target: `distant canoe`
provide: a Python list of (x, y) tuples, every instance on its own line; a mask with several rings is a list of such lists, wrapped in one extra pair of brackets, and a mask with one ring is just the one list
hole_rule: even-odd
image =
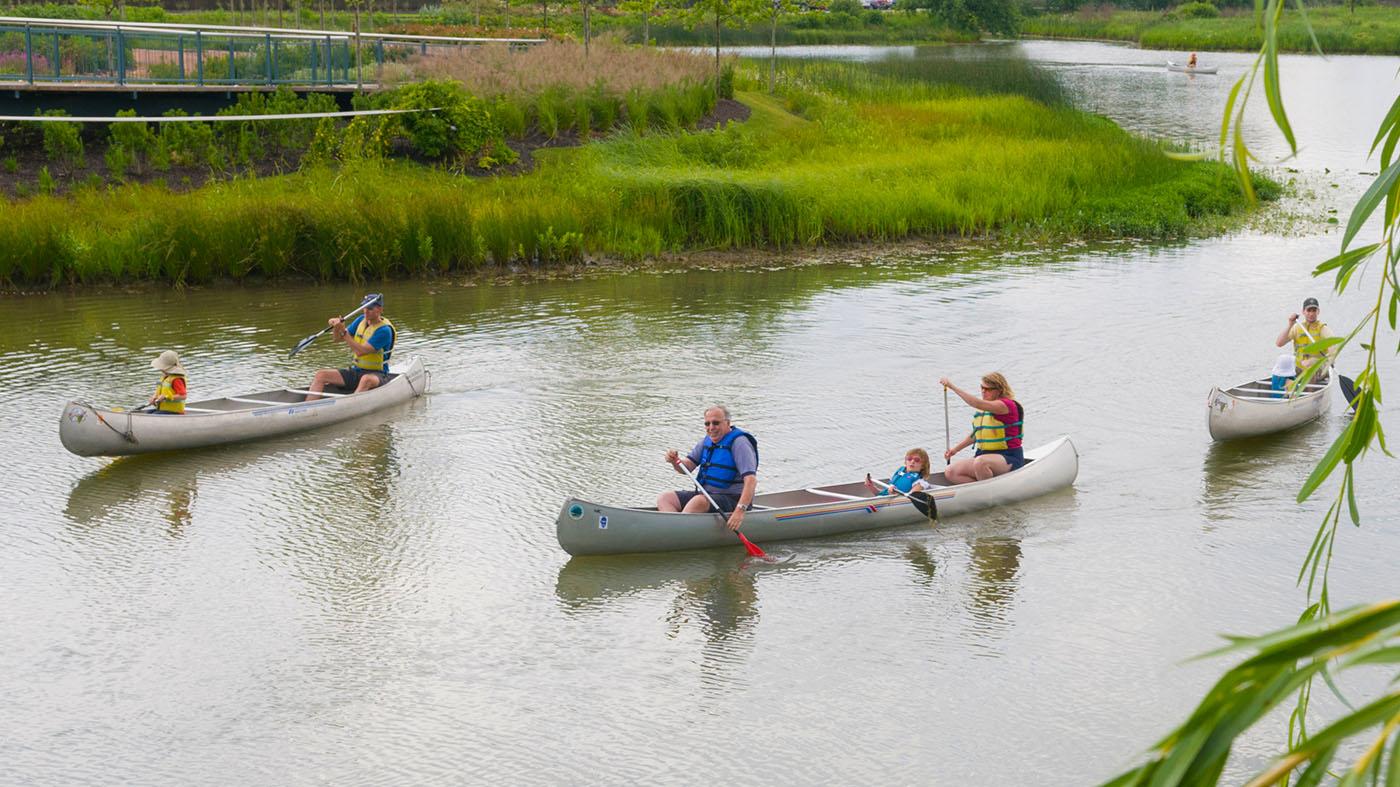
[[(756, 495), (742, 530), (748, 538), (759, 544), (927, 522), (926, 516), (903, 496), (872, 496), (860, 481), (829, 486), (813, 487)], [(575, 498), (565, 501), (555, 524), (560, 547), (572, 555), (600, 555), (685, 550), (738, 545), (738, 538), (723, 525), (716, 514), (664, 513), (652, 508), (631, 508), (596, 504)], [(949, 486), (940, 471), (931, 478), (938, 487), (931, 492), (940, 517), (1016, 503), (1071, 486), (1078, 474), (1078, 453), (1068, 437), (1063, 437), (1025, 452), (1027, 463), (1020, 469), (987, 480)]]
[(401, 372), (389, 375), (389, 381), (375, 389), (357, 394), (326, 393), (323, 398), (307, 403), (307, 390), (286, 388), (188, 403), (185, 415), (159, 415), (146, 412), (113, 410), (71, 400), (64, 408), (59, 427), (60, 440), (68, 451), (83, 456), (119, 456), (188, 449), (274, 437), (340, 423), (409, 401), (426, 392), (430, 377), (420, 358), (414, 357), (403, 363)]
[(1264, 435), (1288, 430), (1315, 420), (1326, 411), (1339, 375), (1334, 372), (1325, 384), (1309, 384), (1301, 394), (1294, 396), (1280, 396), (1272, 388), (1270, 379), (1254, 380), (1225, 389), (1213, 388), (1208, 398), (1208, 430), (1214, 440), (1227, 440)]
[(1172, 72), (1195, 74), (1216, 74), (1219, 67), (1206, 67), (1198, 66), (1194, 67), (1169, 61), (1167, 63), (1167, 69)]

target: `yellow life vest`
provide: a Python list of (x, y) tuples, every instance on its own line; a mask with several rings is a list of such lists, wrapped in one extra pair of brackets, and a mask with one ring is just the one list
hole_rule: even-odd
[(1293, 336), (1295, 355), (1295, 361), (1300, 372), (1317, 362), (1322, 357), (1322, 353), (1311, 353), (1307, 350), (1318, 340), (1323, 339), (1322, 332), (1327, 326), (1321, 321), (1306, 324), (1306, 328), (1313, 338), (1309, 338), (1307, 333), (1304, 333), (1304, 323), (1300, 322), (1293, 327)]
[(1023, 423), (1024, 413), (1019, 403), (1012, 400), (1015, 404), (1017, 420), (1011, 423), (1004, 423), (991, 411), (978, 411), (973, 418), (973, 432), (974, 444), (977, 452), (1006, 450), (1021, 447), (1021, 427)]
[(163, 375), (158, 387), (157, 393), (161, 400), (156, 404), (159, 411), (180, 414), (185, 412), (184, 396), (176, 393), (172, 382), (177, 379), (185, 379), (182, 375), (168, 375)]
[(376, 350), (365, 355), (356, 355), (353, 361), (353, 366), (367, 370), (386, 373), (389, 371), (388, 364), (396, 335), (396, 331), (390, 321), (386, 318), (381, 317), (380, 321), (370, 328), (368, 319), (361, 319), (353, 338), (360, 343), (367, 344), (372, 335), (381, 327), (388, 326), (392, 334), (389, 348), (383, 351)]

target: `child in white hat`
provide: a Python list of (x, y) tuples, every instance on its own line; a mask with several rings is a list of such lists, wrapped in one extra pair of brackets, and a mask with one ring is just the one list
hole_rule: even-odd
[(1271, 373), (1271, 385), (1275, 398), (1282, 398), (1287, 387), (1296, 377), (1295, 357), (1291, 354), (1283, 354), (1278, 357)]
[(184, 414), (187, 391), (185, 372), (175, 351), (167, 350), (151, 361), (151, 368), (161, 372), (162, 376), (155, 393), (151, 396), (148, 403), (156, 409), (152, 412), (159, 414)]

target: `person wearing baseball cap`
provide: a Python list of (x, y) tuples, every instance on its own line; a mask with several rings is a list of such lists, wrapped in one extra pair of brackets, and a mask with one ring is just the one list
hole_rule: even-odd
[(389, 363), (396, 337), (396, 329), (384, 315), (384, 297), (380, 292), (365, 295), (363, 313), (346, 325), (340, 317), (331, 317), (328, 322), (336, 339), (346, 344), (353, 353), (351, 364), (346, 369), (322, 369), (317, 372), (309, 389), (312, 393), (306, 397), (308, 402), (321, 398), (318, 394), (328, 385), (338, 386), (352, 393), (365, 392), (384, 383), (389, 373)]
[(171, 350), (167, 350), (151, 361), (151, 368), (162, 373), (162, 377), (155, 392), (148, 400), (148, 404), (154, 408), (153, 412), (159, 414), (184, 414), (187, 394), (186, 371), (181, 365), (177, 352)]
[[(1299, 374), (1305, 372), (1325, 357), (1329, 365), (1334, 360), (1335, 348), (1330, 348), (1321, 352), (1309, 351), (1310, 346), (1333, 335), (1328, 326), (1319, 319), (1319, 301), (1315, 298), (1309, 297), (1303, 302), (1302, 311), (1303, 322), (1299, 322), (1299, 313), (1294, 313), (1289, 316), (1287, 326), (1277, 339), (1276, 346), (1282, 347), (1292, 340), (1294, 347), (1294, 355)], [(1321, 369), (1315, 375), (1313, 379), (1320, 382), (1328, 377), (1328, 369)]]

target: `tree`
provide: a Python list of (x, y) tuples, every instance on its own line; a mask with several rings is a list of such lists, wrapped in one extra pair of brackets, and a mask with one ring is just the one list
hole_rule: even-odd
[[(1365, 366), (1356, 380), (1352, 419), (1298, 491), (1299, 503), (1308, 498), (1341, 467), (1341, 485), (1316, 534), (1298, 575), (1299, 585), (1306, 581), (1307, 604), (1297, 625), (1255, 638), (1235, 638), (1228, 650), (1253, 649), (1255, 654), (1225, 674), (1186, 721), (1153, 748), (1148, 762), (1114, 779), (1110, 785), (1167, 784), (1217, 784), (1235, 738), (1291, 696), (1296, 698), (1288, 729), (1287, 750), (1249, 783), (1251, 787), (1287, 783), (1296, 773), (1299, 785), (1316, 785), (1330, 773), (1345, 787), (1362, 783), (1400, 785), (1400, 673), (1370, 702), (1346, 705), (1350, 711), (1312, 735), (1307, 725), (1312, 686), (1319, 675), (1336, 691), (1333, 674), (1364, 668), (1395, 669), (1400, 662), (1400, 599), (1333, 612), (1327, 583), (1332, 552), (1344, 510), (1352, 524), (1361, 525), (1353, 465), (1375, 448), (1391, 457), (1377, 413), (1382, 396), (1377, 353), (1383, 320), (1394, 335), (1400, 306), (1400, 132), (1400, 98), (1396, 99), (1382, 122), (1370, 152), (1381, 151), (1379, 173), (1353, 209), (1342, 236), (1340, 254), (1318, 265), (1313, 276), (1332, 274), (1337, 292), (1345, 291), (1362, 265), (1375, 258), (1382, 259), (1374, 304), (1347, 336), (1323, 340), (1318, 350), (1340, 349), (1356, 341), (1365, 355)], [(1272, 118), (1293, 151), (1298, 147), (1282, 102), (1277, 36), (1284, 0), (1266, 0), (1255, 16), (1263, 31), (1263, 44), (1251, 70), (1234, 85), (1226, 104), (1220, 142), (1222, 158), (1227, 143), (1243, 189), (1252, 196), (1250, 154), (1244, 135), (1244, 109), (1259, 77)], [(1383, 205), (1380, 242), (1352, 246), (1359, 233)], [(1349, 765), (1334, 762), (1344, 745), (1378, 727), (1379, 733), (1345, 749), (1355, 757)], [(1319, 370), (1316, 366), (1300, 376), (1304, 383)]]
[(773, 94), (776, 90), (776, 31), (778, 20), (782, 14), (792, 12), (795, 8), (795, 0), (762, 0), (765, 13), (768, 17), (770, 25), (770, 57), (769, 92)]
[(1015, 33), (1019, 24), (1020, 14), (1015, 0), (907, 0), (906, 7), (910, 9), (921, 8), (928, 9), (931, 15), (953, 29), (970, 33), (989, 32), (1010, 35)]
[(651, 45), (650, 26), (653, 18), (663, 18), (668, 7), (665, 0), (625, 0), (617, 6), (625, 12), (639, 15), (642, 21), (643, 29), (643, 45)]
[(713, 26), (715, 49), (715, 88), (717, 96), (721, 93), (722, 73), (721, 51), (722, 31), (724, 26), (743, 22), (756, 17), (762, 11), (758, 4), (767, 0), (697, 0), (685, 13), (694, 26)]

